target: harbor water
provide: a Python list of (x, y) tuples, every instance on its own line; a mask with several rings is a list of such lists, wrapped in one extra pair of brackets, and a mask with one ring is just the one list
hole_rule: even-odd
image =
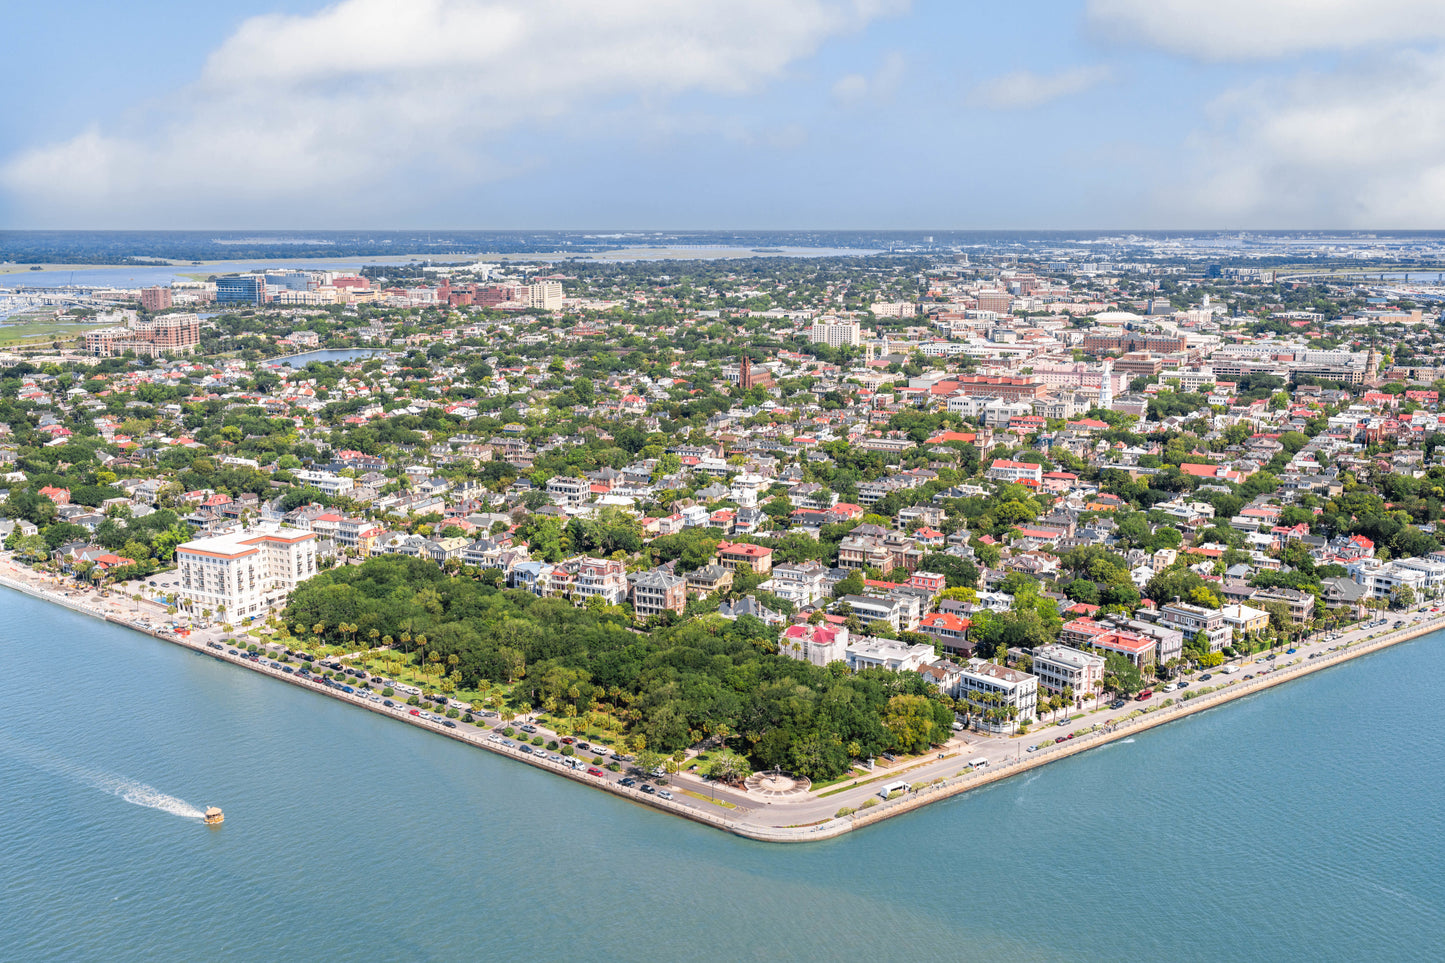
[[(1428, 636), (825, 843), (781, 847), (728, 836), (7, 589), (0, 589), (0, 666), (7, 689), (0, 725), (0, 960), (867, 960), (1398, 960), (1439, 958), (1445, 917), (1445, 806), (1438, 787), (1445, 746), (1436, 696), (1445, 685), (1440, 635)], [(201, 810), (222, 806), (224, 825), (204, 827)]]

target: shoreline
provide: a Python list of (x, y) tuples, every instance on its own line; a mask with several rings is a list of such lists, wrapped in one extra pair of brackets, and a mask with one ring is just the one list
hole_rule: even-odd
[[(448, 728), (411, 714), (403, 701), (398, 710), (250, 660), (227, 654), (235, 644), (223, 641), (219, 651), (200, 638), (186, 638), (98, 608), (80, 599), (0, 573), (0, 586), (180, 646), (208, 657), (253, 671), (496, 754), (568, 778), (580, 784), (736, 835), (762, 842), (795, 843), (832, 839), (984, 786), (990, 785), (1099, 747), (1410, 640), (1445, 629), (1445, 614), (1355, 642), (1312, 659), (1305, 656), (1248, 681), (1230, 679), (1213, 691), (1143, 713), (1061, 743), (1048, 744), (1037, 752), (947, 778), (849, 815), (821, 820), (811, 825), (758, 826), (592, 777), (583, 772), (485, 740), (488, 727)], [(678, 796), (688, 795), (677, 782)], [(781, 815), (787, 812), (786, 805), (774, 811)]]

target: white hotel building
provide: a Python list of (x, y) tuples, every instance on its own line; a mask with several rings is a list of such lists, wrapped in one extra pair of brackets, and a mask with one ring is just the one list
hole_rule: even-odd
[(184, 605), (192, 611), (208, 610), (227, 621), (239, 621), (261, 615), (284, 604), (290, 592), (301, 582), (316, 574), (316, 533), (292, 529), (268, 530), (253, 529), (194, 540), (177, 546), (176, 555), (180, 578), (178, 591)]
[(861, 327), (856, 321), (819, 320), (812, 325), (810, 332), (810, 338), (813, 343), (823, 343), (834, 347), (859, 346), (861, 339)]

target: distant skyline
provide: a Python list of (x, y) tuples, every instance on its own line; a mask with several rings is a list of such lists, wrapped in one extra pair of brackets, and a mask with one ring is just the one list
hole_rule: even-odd
[(161, 0), (125, 5), (63, 0), (7, 10), (7, 50), (0, 73), (12, 95), (0, 102), (0, 228), (756, 228), (1032, 229), (1445, 228), (1445, 4), (1415, 0), (1049, 0), (1007, 5), (937, 0), (366, 0), (242, 0), (217, 7)]

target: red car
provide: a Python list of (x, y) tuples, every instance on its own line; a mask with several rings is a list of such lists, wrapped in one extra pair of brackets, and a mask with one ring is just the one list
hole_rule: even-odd
[(592, 776), (599, 777), (603, 776), (602, 770), (596, 767), (588, 767), (587, 773)]
[(419, 716), (420, 713), (418, 709), (413, 708), (408, 712), (412, 716)]
[(560, 740), (564, 744), (570, 745), (574, 744), (576, 740), (572, 737), (564, 737)]

